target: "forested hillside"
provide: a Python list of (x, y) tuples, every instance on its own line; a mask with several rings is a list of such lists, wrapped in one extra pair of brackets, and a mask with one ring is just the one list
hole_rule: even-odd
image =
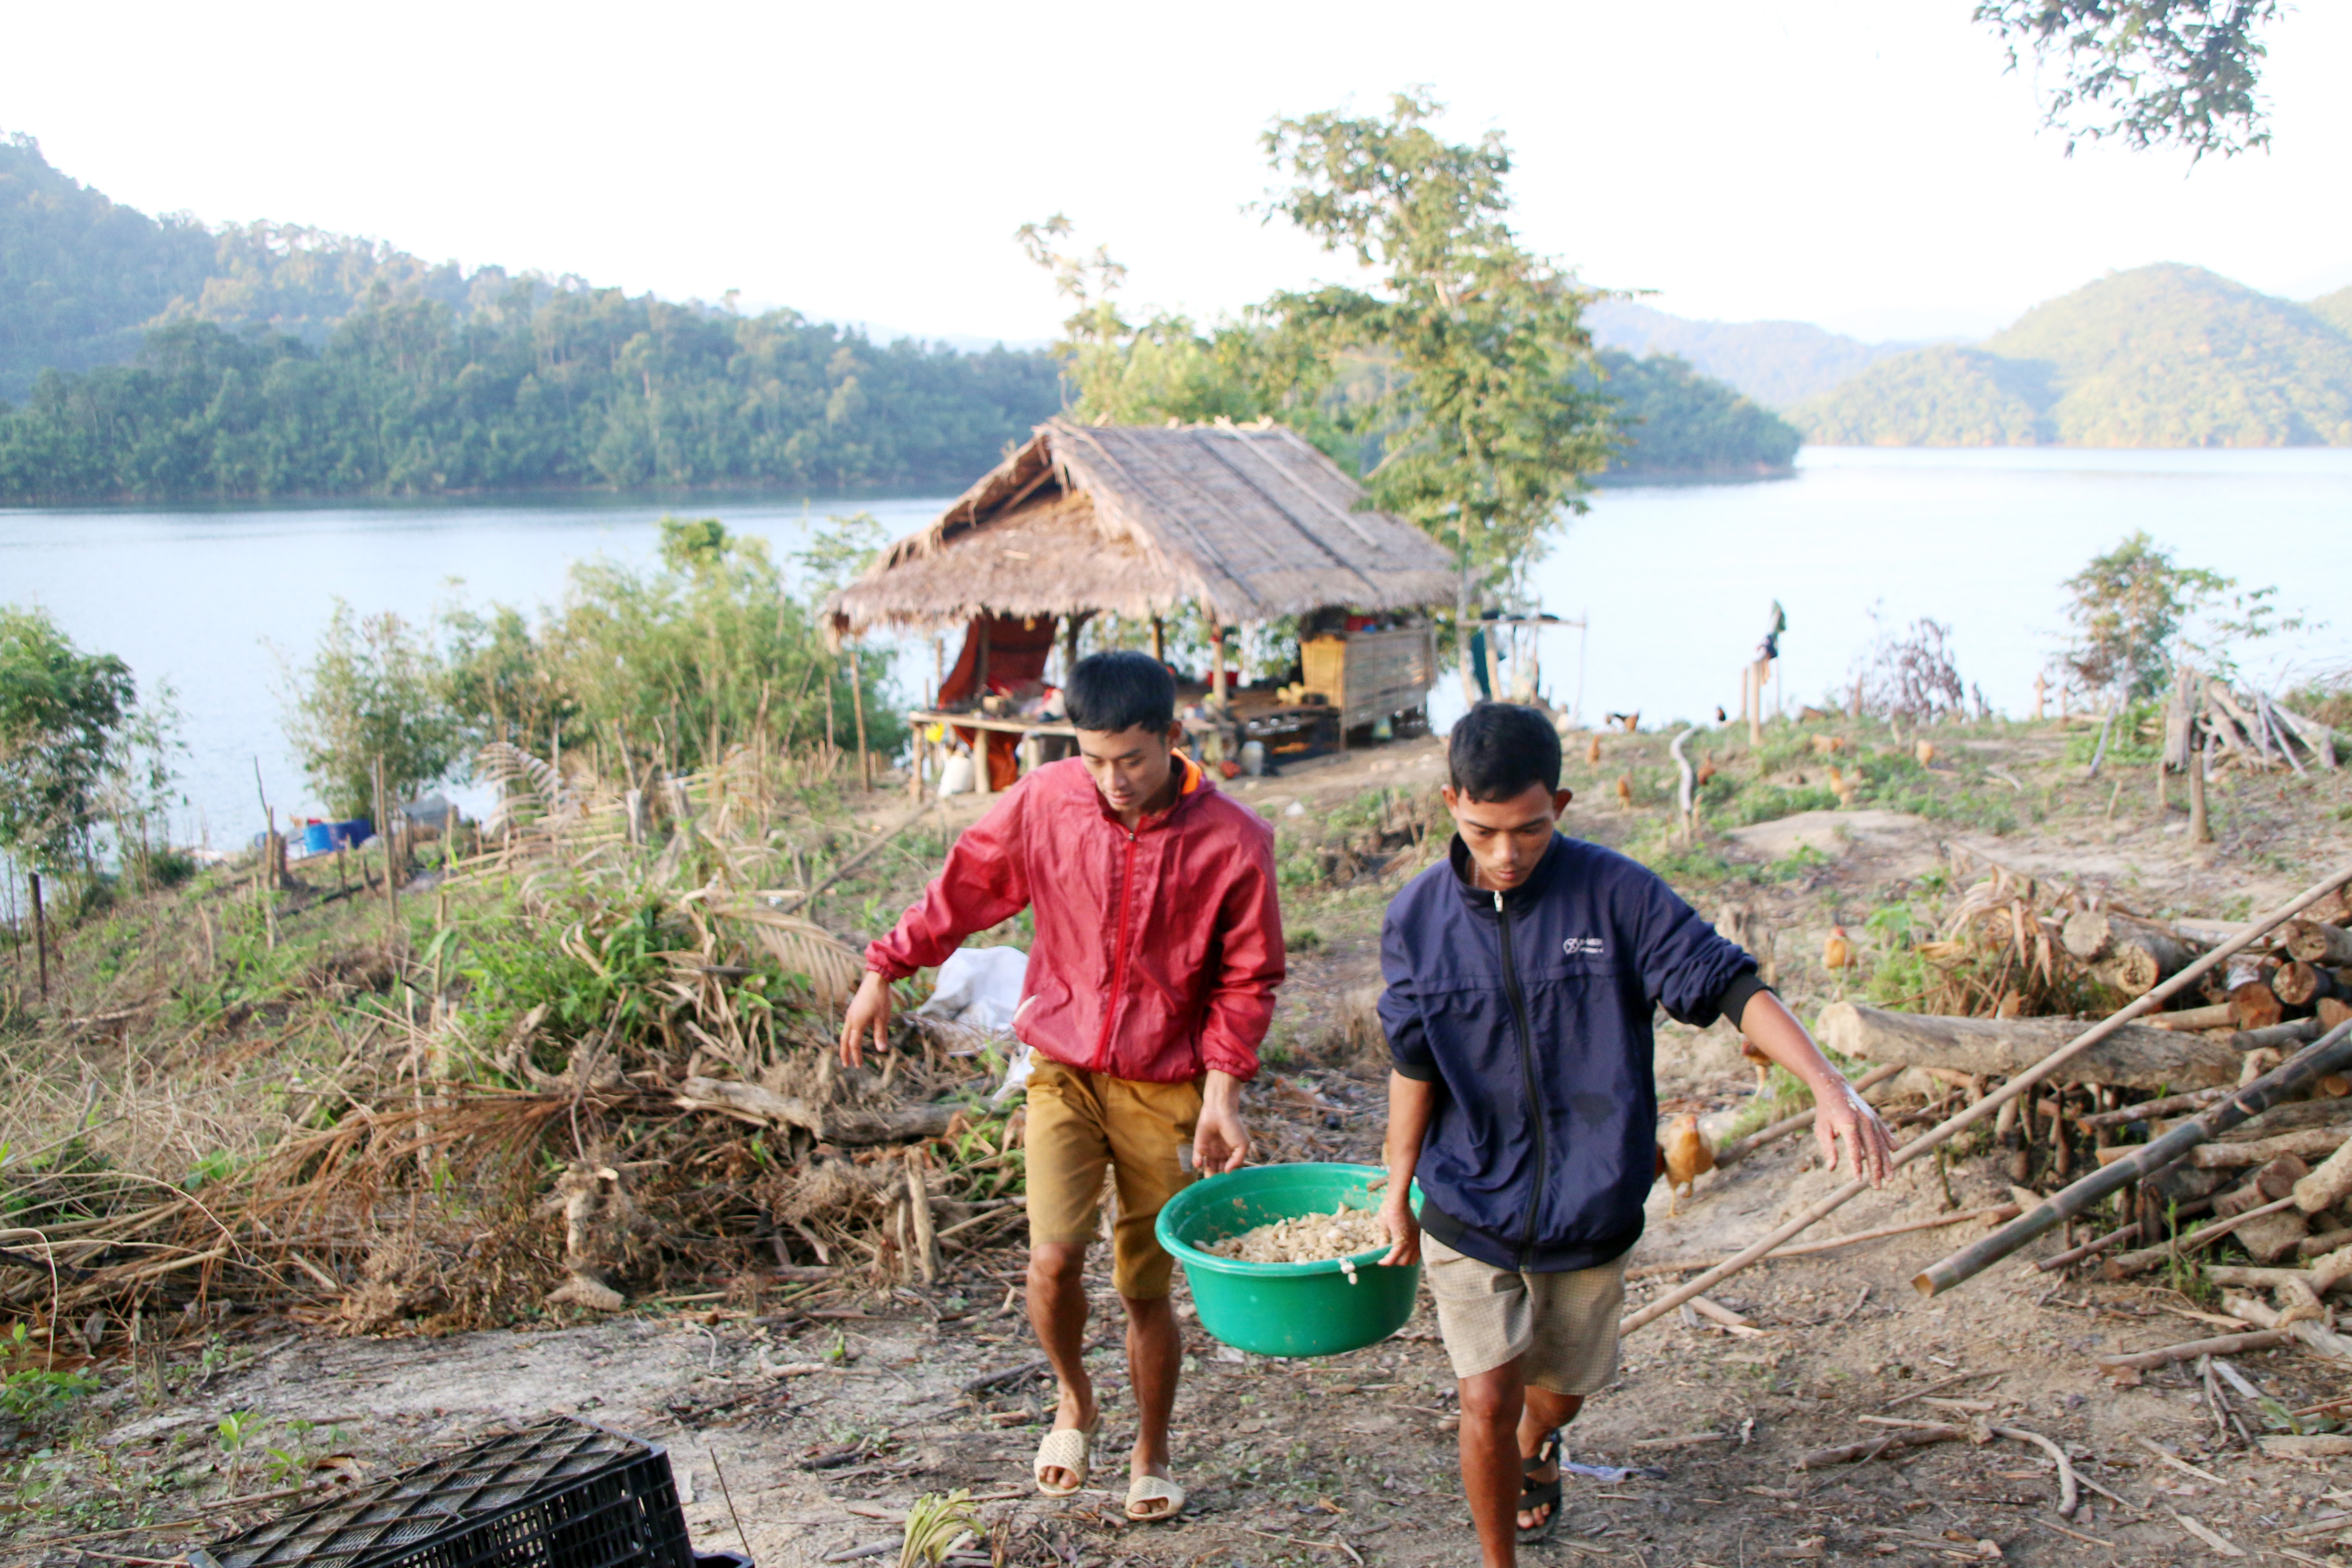
[(1958, 446), (2051, 443), (2119, 447), (2250, 447), (2352, 444), (2352, 289), (2304, 305), (2268, 296), (2200, 268), (2164, 263), (2117, 273), (2036, 308), (1977, 349), (1926, 349), (1879, 363), (1836, 390), (1791, 410), (1811, 441), (1837, 445)]
[(1617, 349), (1601, 352), (1601, 390), (1616, 405), (1615, 419), (1623, 436), (1622, 448), (1607, 471), (1612, 478), (1741, 478), (1783, 473), (1790, 469), (1803, 437), (1795, 426), (1738, 392), (1733, 386), (1702, 374), (1684, 360), (1666, 353), (1640, 358)]
[(886, 347), (783, 310), (752, 317), (559, 280), (430, 264), (390, 246), (286, 225), (253, 224), (210, 231), (184, 218), (152, 219), (82, 186), (49, 166), (29, 138), (0, 142), (0, 501), (54, 501), (380, 493), (558, 487), (780, 483), (830, 488), (902, 484), (961, 486), (1060, 405), (1056, 365), (1037, 353), (959, 353), (904, 341)]

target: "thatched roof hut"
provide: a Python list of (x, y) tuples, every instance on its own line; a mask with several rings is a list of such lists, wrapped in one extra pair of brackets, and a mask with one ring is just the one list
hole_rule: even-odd
[(894, 543), (867, 573), (827, 601), (829, 625), (835, 637), (855, 637), (877, 625), (936, 627), (991, 616), (1073, 617), (1101, 610), (1140, 620), (1198, 604), (1223, 624), (1260, 621), (1338, 605), (1374, 613), (1451, 601), (1455, 575), (1447, 555), (1409, 522), (1362, 507), (1364, 490), (1302, 437), (1281, 426), (1089, 426), (1055, 418), (922, 530)]

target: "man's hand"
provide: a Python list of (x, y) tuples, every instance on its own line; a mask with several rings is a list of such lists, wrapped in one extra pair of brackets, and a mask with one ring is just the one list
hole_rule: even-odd
[(891, 1001), (890, 984), (881, 973), (870, 970), (866, 972), (847, 1010), (840, 1040), (840, 1057), (845, 1066), (856, 1068), (863, 1066), (863, 1048), (866, 1037), (870, 1034), (876, 1050), (887, 1054), (889, 1048), (887, 1037)]
[(1833, 1083), (1815, 1087), (1814, 1133), (1825, 1164), (1833, 1172), (1840, 1163), (1841, 1143), (1854, 1175), (1867, 1179), (1874, 1187), (1883, 1187), (1893, 1168), (1894, 1142), (1891, 1132), (1877, 1112), (1842, 1078), (1832, 1074)]
[(1229, 1074), (1211, 1069), (1203, 1085), (1202, 1106), (1197, 1120), (1193, 1146), (1194, 1167), (1202, 1174), (1223, 1173), (1239, 1168), (1245, 1161), (1251, 1142), (1239, 1112), (1240, 1081)]
[(1421, 1228), (1410, 1203), (1410, 1183), (1396, 1187), (1383, 1201), (1380, 1210), (1381, 1222), (1391, 1241), (1391, 1250), (1379, 1261), (1384, 1266), (1404, 1266), (1419, 1262), (1421, 1251)]

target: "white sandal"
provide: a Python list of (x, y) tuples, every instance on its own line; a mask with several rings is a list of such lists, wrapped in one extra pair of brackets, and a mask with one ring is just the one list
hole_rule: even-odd
[[(1101, 1425), (1102, 1416), (1099, 1408), (1094, 1422), (1083, 1428), (1056, 1429), (1048, 1433), (1040, 1445), (1033, 1463), (1033, 1478), (1041, 1494), (1055, 1498), (1072, 1496), (1083, 1489), (1090, 1476), (1091, 1444)], [(1078, 1478), (1073, 1484), (1058, 1488), (1047, 1485), (1044, 1472), (1057, 1468)]]
[(1140, 1522), (1156, 1522), (1174, 1519), (1181, 1512), (1187, 1495), (1183, 1488), (1170, 1478), (1147, 1474), (1131, 1480), (1127, 1496), (1125, 1509), (1127, 1519)]

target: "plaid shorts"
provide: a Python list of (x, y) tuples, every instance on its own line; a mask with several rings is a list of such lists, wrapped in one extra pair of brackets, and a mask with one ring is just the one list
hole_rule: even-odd
[(1571, 1272), (1519, 1274), (1465, 1256), (1424, 1232), (1423, 1237), (1423, 1273), (1435, 1301), (1442, 1339), (1457, 1378), (1472, 1377), (1519, 1361), (1524, 1382), (1559, 1394), (1586, 1395), (1606, 1386), (1615, 1377), (1628, 1252), (1604, 1264)]

